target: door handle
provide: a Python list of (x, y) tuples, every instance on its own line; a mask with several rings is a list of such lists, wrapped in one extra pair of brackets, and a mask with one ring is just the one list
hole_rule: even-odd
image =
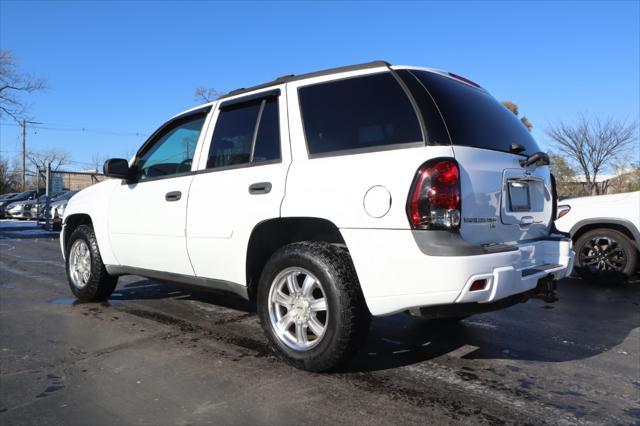
[(165, 198), (165, 200), (169, 202), (181, 200), (181, 191), (173, 191), (171, 192), (166, 193)]
[(521, 219), (520, 224), (523, 225), (531, 225), (534, 221), (534, 220), (533, 216), (523, 216)]
[(273, 185), (269, 182), (258, 182), (260, 183), (255, 183), (250, 185), (249, 188), (249, 193), (255, 195), (262, 194), (266, 194), (270, 192)]

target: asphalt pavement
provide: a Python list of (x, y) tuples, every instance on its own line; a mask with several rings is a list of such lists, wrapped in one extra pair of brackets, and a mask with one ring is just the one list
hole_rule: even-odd
[(474, 316), (458, 324), (445, 324), (400, 314), (374, 320), (368, 342), (351, 363), (336, 373), (314, 374), (290, 368), (272, 355), (259, 326), (254, 306), (232, 296), (148, 280), (136, 276), (123, 277), (108, 304), (77, 304), (68, 287), (56, 233), (40, 231), (25, 223), (0, 221), (0, 425), (55, 424), (102, 425), (243, 424), (640, 424), (640, 280), (616, 287), (593, 286), (575, 277), (559, 282), (559, 302), (550, 305), (536, 299), (498, 312)]

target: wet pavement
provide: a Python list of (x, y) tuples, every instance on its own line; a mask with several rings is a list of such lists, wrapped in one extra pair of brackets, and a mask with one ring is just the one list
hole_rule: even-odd
[(612, 288), (590, 285), (578, 279), (564, 279), (559, 286), (560, 301), (550, 306), (535, 300), (498, 312), (474, 316), (458, 324), (450, 325), (417, 319), (404, 314), (374, 319), (368, 342), (353, 361), (341, 371), (327, 374), (312, 374), (290, 368), (271, 355), (255, 315), (255, 307), (235, 297), (133, 277), (123, 277), (108, 304), (77, 304), (69, 291), (55, 233), (39, 232), (26, 226), (3, 227), (0, 222), (0, 421), (1, 425), (26, 424), (367, 424), (512, 424), (640, 424), (640, 281)]

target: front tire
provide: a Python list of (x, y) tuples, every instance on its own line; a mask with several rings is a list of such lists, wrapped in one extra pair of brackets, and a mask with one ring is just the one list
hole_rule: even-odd
[(576, 271), (587, 281), (599, 284), (621, 284), (634, 274), (636, 266), (636, 249), (627, 236), (616, 230), (605, 228), (597, 228), (589, 231), (580, 236), (575, 242), (576, 260)]
[(74, 295), (82, 302), (97, 302), (107, 300), (114, 290), (117, 284), (118, 277), (109, 275), (102, 261), (96, 237), (92, 227), (88, 225), (79, 225), (71, 235), (67, 244), (66, 263), (66, 268), (69, 285)]
[(364, 342), (368, 333), (370, 318), (349, 253), (345, 248), (321, 242), (299, 242), (281, 248), (269, 259), (262, 273), (257, 294), (258, 312), (262, 326), (276, 354), (294, 367), (309, 371), (324, 371), (340, 365), (349, 359)]

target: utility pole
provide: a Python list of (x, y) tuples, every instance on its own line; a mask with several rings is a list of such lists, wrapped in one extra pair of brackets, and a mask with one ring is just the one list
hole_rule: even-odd
[(32, 124), (44, 124), (39, 122), (29, 121), (23, 119), (21, 124), (22, 128), (22, 190), (26, 192), (26, 133), (26, 127), (27, 123)]
[(49, 230), (49, 207), (51, 187), (51, 162), (49, 161), (46, 165), (46, 177), (45, 194), (46, 194), (44, 211), (45, 213), (45, 228)]
[(23, 119), (22, 122), (22, 190), (26, 192), (26, 120)]

